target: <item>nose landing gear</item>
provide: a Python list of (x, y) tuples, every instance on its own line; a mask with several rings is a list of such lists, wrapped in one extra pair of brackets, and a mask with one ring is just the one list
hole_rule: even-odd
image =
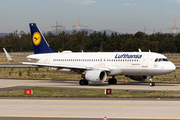
[(150, 80), (149, 86), (155, 86), (155, 82), (153, 82), (153, 75), (152, 77), (151, 75)]

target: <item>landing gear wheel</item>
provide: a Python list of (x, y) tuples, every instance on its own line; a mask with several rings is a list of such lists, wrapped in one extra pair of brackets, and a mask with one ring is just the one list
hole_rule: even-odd
[(108, 80), (109, 85), (110, 84), (116, 84), (117, 82), (118, 81), (114, 78), (115, 79), (111, 78)]
[(155, 83), (153, 81), (153, 75), (152, 77), (151, 75), (150, 80), (149, 86), (155, 86)]
[(79, 85), (88, 85), (89, 82), (86, 80), (80, 80), (79, 83)]
[(108, 79), (108, 84), (112, 84), (112, 79), (110, 79), (112, 78)]
[(117, 82), (117, 80), (115, 79), (113, 79), (113, 84), (116, 84)]
[(150, 82), (149, 85), (150, 86), (155, 86), (155, 83), (154, 82)]

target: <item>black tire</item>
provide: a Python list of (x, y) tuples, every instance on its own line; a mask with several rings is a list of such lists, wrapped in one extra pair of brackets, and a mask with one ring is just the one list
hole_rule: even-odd
[(80, 80), (79, 83), (79, 85), (84, 85), (84, 80)]
[(149, 85), (150, 86), (155, 86), (155, 83), (154, 82), (150, 82)]
[(108, 79), (108, 84), (112, 84), (112, 79), (110, 79), (112, 78)]
[(83, 81), (85, 81), (85, 85), (88, 85), (89, 81), (85, 80)]
[(89, 82), (86, 80), (80, 80), (79, 83), (79, 85), (88, 85)]
[(113, 79), (113, 84), (117, 84), (117, 80), (115, 79)]
[(109, 84), (116, 84), (117, 82), (117, 80), (115, 79), (110, 78), (108, 81)]

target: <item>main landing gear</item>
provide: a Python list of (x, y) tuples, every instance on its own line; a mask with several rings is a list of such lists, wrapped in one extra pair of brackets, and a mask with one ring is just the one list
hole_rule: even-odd
[(153, 75), (152, 77), (151, 75), (150, 80), (149, 86), (155, 86), (155, 82), (153, 82)]
[(117, 81), (114, 77), (116, 76), (111, 76), (113, 77), (109, 79), (108, 82), (110, 84), (116, 84), (117, 82)]
[(80, 80), (79, 83), (79, 85), (88, 85), (89, 82), (88, 81), (83, 79), (84, 80)]

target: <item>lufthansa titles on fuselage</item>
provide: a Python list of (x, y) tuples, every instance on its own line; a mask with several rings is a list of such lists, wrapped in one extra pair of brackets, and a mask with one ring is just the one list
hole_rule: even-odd
[(117, 54), (116, 53), (115, 58), (135, 58), (139, 59), (143, 56), (141, 55), (135, 55), (123, 54)]

